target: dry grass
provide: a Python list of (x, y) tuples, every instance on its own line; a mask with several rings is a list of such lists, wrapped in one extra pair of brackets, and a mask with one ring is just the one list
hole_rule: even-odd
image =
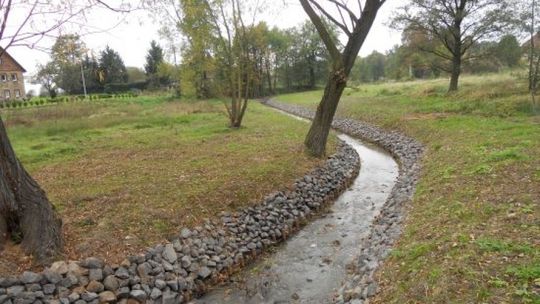
[[(204, 218), (214, 218), (222, 211), (231, 211), (252, 204), (270, 192), (285, 187), (321, 161), (304, 155), (301, 142), (309, 126), (254, 103), (250, 105), (243, 128), (230, 131), (221, 105), (218, 101), (204, 102), (164, 102), (135, 100), (131, 102), (113, 102), (101, 104), (66, 104), (58, 108), (28, 109), (7, 116), (8, 130), (18, 156), (45, 190), (63, 219), (67, 259), (77, 259), (88, 256), (100, 256), (112, 262), (119, 262), (128, 254), (133, 254), (174, 234), (183, 226), (193, 227), (201, 223)], [(21, 266), (26, 267), (27, 260), (20, 260)]]

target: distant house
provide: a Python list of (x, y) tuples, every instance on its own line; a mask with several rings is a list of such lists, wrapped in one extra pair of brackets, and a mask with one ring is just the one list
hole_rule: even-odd
[(13, 100), (21, 99), (25, 97), (25, 90), (23, 73), (27, 72), (8, 52), (0, 48), (0, 102), (4, 103)]
[[(533, 36), (533, 40), (535, 49), (540, 49), (540, 31)], [(521, 45), (521, 48), (525, 51), (523, 52), (528, 51), (530, 50), (531, 42), (530, 35), (528, 40), (527, 38), (527, 41)]]

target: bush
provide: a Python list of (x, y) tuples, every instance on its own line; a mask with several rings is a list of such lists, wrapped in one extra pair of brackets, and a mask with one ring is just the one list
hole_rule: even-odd
[(104, 88), (104, 92), (107, 93), (111, 94), (116, 93), (123, 93), (133, 90), (131, 89), (143, 90), (147, 89), (148, 85), (148, 82), (144, 81), (139, 81), (141, 82), (125, 83), (114, 83), (106, 84)]

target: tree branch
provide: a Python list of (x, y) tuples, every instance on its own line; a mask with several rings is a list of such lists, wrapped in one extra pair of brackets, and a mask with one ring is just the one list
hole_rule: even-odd
[(342, 66), (343, 62), (341, 54), (337, 48), (329, 33), (324, 24), (319, 16), (310, 5), (309, 0), (300, 0), (302, 6), (304, 10), (308, 15), (310, 19), (316, 28), (332, 59), (334, 65)]

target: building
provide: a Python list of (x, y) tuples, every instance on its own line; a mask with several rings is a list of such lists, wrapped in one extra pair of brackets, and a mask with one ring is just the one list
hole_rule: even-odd
[(23, 73), (27, 72), (8, 52), (0, 48), (0, 102), (4, 103), (12, 100), (23, 99), (25, 96), (25, 90)]

